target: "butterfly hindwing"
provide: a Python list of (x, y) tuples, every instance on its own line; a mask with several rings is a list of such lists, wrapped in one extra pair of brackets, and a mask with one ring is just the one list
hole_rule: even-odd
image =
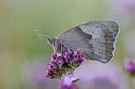
[(88, 56), (94, 60), (100, 61), (101, 62), (106, 63), (112, 59), (114, 50), (115, 48), (114, 43), (115, 45), (116, 38), (118, 34), (119, 30), (118, 24), (116, 22), (112, 21), (106, 21), (102, 20), (104, 21), (91, 21), (87, 23), (79, 25), (78, 27), (80, 27), (83, 32), (92, 36), (92, 39), (89, 40), (89, 44), (93, 45), (92, 46), (92, 50), (90, 49), (85, 49), (83, 50), (87, 55)]

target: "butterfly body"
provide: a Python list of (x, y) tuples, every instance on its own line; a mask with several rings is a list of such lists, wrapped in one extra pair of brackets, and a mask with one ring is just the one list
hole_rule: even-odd
[(81, 50), (84, 54), (85, 58), (88, 60), (96, 60), (105, 63), (109, 62), (112, 59), (114, 50), (115, 48), (115, 44), (116, 38), (118, 34), (119, 30), (119, 27), (117, 23), (113, 21), (104, 20), (101, 20), (97, 21), (91, 21), (80, 24), (73, 27), (69, 29), (57, 37), (55, 38), (49, 38), (48, 36), (48, 43), (52, 45), (53, 46), (55, 51), (59, 53), (63, 53), (67, 48), (76, 49), (77, 49)]

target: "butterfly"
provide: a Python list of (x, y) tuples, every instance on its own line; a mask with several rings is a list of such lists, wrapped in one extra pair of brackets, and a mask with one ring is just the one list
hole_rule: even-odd
[(51, 37), (47, 36), (47, 40), (50, 45), (53, 46), (55, 52), (62, 53), (68, 48), (73, 49), (78, 49), (84, 53), (85, 59), (90, 60), (94, 60), (99, 61), (103, 63), (106, 63), (110, 61), (113, 57), (114, 52), (115, 48), (115, 44), (119, 31), (119, 26), (116, 22), (107, 20), (99, 20), (95, 21), (91, 21), (82, 23), (70, 28), (61, 34), (57, 37)]

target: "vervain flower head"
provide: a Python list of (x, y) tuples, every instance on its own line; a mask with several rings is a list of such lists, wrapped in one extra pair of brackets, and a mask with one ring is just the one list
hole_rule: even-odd
[(79, 67), (84, 60), (85, 59), (82, 52), (80, 50), (76, 50), (68, 49), (62, 54), (58, 53), (52, 53), (51, 55), (51, 59), (48, 64), (49, 67), (46, 73), (46, 76), (52, 79), (55, 78), (61, 78), (63, 74), (66, 74), (68, 72), (70, 75), (75, 69), (75, 68)]
[(77, 87), (76, 82), (78, 82), (80, 80), (72, 77), (71, 79), (69, 76), (64, 76), (64, 79), (60, 80), (59, 87), (59, 89), (78, 89), (78, 85)]
[(125, 59), (124, 62), (124, 67), (126, 71), (127, 71), (132, 75), (134, 75), (135, 73), (135, 60)]

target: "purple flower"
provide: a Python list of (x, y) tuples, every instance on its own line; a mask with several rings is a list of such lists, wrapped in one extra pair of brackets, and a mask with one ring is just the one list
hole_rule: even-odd
[(75, 78), (70, 78), (69, 76), (65, 76), (64, 79), (61, 80), (59, 84), (59, 89), (78, 89), (77, 85), (76, 84), (77, 80), (78, 81), (80, 80)]
[(80, 50), (76, 50), (68, 49), (62, 54), (56, 53), (52, 53), (51, 55), (51, 59), (48, 64), (49, 67), (46, 73), (46, 76), (53, 79), (54, 78), (61, 78), (62, 76), (62, 74), (66, 74), (68, 72), (70, 75), (75, 69), (75, 68), (79, 67), (84, 60), (84, 58), (83, 54)]
[(61, 54), (57, 53), (52, 53), (51, 56), (52, 60), (55, 60), (59, 58), (60, 56), (61, 58)]
[(127, 58), (124, 60), (124, 66), (125, 70), (126, 70), (132, 75), (134, 75), (135, 73), (135, 60), (131, 60)]

